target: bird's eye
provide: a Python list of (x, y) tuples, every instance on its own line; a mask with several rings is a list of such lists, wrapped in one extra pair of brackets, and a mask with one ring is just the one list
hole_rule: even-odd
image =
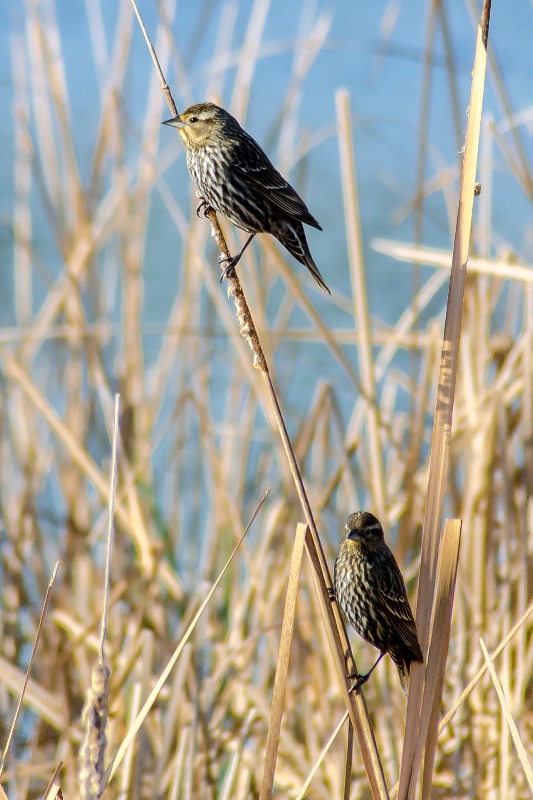
[(198, 121), (198, 117), (194, 117), (194, 116), (189, 118), (189, 123), (194, 123)]

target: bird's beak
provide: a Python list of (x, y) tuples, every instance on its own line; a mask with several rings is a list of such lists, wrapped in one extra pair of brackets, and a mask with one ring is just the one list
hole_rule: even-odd
[(181, 119), (179, 115), (172, 118), (170, 119), (162, 122), (161, 124), (163, 124), (171, 126), (178, 128), (183, 128), (187, 125)]

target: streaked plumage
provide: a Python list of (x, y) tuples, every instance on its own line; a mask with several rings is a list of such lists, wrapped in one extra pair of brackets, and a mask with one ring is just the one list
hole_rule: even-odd
[(270, 232), (296, 259), (305, 264), (323, 291), (330, 292), (312, 258), (302, 223), (323, 230), (297, 193), (275, 168), (259, 145), (227, 111), (211, 103), (200, 103), (189, 107), (180, 115), (163, 123), (177, 127), (185, 148), (188, 169), (206, 203), (227, 218), (235, 225), (251, 234)]
[(384, 540), (383, 529), (377, 518), (368, 512), (360, 511), (349, 516), (345, 528), (346, 533), (334, 566), (334, 585), (337, 602), (348, 620), (360, 636), (380, 650), (382, 654), (389, 653), (399, 672), (402, 689), (407, 694), (410, 666), (413, 661), (424, 661), (418, 640), (414, 618), (407, 597), (404, 581), (394, 556)]

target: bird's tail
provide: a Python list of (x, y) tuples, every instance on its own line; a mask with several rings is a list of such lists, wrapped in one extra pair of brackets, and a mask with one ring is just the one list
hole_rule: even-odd
[(325, 283), (320, 273), (310, 254), (305, 258), (304, 263), (308, 268), (316, 282), (324, 292), (330, 295), (331, 293), (328, 287)]
[(278, 240), (294, 257), (308, 268), (313, 277), (316, 282), (325, 293), (331, 294), (318, 269), (312, 258), (306, 238), (303, 226), (300, 222), (295, 222), (291, 220), (290, 224), (282, 224), (271, 231)]
[(393, 647), (389, 652), (389, 653), (398, 670), (402, 692), (407, 697), (409, 687), (410, 667), (411, 660), (405, 658), (405, 654)]
[(409, 671), (403, 663), (402, 667), (398, 666), (398, 670), (400, 679), (400, 683), (402, 692), (407, 699), (409, 687)]

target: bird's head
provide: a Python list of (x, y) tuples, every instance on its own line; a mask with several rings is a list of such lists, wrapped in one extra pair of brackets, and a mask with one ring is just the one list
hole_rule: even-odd
[(225, 110), (212, 103), (200, 103), (191, 106), (177, 116), (161, 123), (176, 127), (185, 146), (198, 146), (205, 145), (212, 136), (218, 132), (223, 130), (229, 120), (234, 119)]
[(364, 511), (359, 511), (350, 515), (345, 526), (345, 538), (350, 541), (363, 544), (370, 547), (378, 545), (384, 541), (384, 535), (382, 527), (378, 519), (371, 513)]

